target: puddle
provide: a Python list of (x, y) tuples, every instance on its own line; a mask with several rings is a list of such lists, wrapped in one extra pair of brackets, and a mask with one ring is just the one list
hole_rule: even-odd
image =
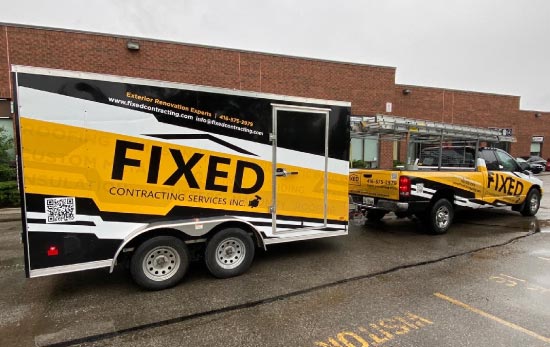
[(536, 220), (538, 226), (539, 232), (544, 233), (550, 233), (550, 220)]

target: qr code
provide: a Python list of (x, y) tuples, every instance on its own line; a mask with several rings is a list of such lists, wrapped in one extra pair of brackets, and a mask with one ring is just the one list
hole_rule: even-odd
[(76, 220), (75, 211), (75, 198), (71, 197), (65, 198), (45, 198), (46, 216), (47, 216), (46, 221), (48, 223), (71, 222)]

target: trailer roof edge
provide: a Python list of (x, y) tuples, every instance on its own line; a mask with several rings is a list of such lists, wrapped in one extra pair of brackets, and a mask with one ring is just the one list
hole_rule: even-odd
[(78, 71), (19, 65), (11, 65), (11, 72), (47, 75), (63, 77), (100, 80), (111, 82), (120, 82), (136, 84), (144, 84), (159, 87), (183, 89), (206, 92), (210, 92), (229, 95), (235, 95), (285, 101), (300, 102), (312, 104), (351, 107), (352, 102), (311, 98), (278, 94), (248, 91), (218, 87), (200, 85), (166, 81), (136, 77), (122, 76), (108, 74)]

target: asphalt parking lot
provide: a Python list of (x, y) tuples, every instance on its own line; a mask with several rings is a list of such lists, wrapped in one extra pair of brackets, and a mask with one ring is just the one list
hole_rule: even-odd
[(167, 346), (342, 346), (550, 346), (550, 231), (550, 176), (543, 175), (546, 191), (538, 216), (534, 218), (523, 217), (507, 209), (499, 209), (460, 213), (448, 235), (428, 236), (422, 226), (407, 219), (386, 218), (382, 224), (352, 225), (349, 236), (272, 246), (265, 252), (259, 252), (251, 269), (244, 276), (222, 280), (212, 278), (201, 263), (193, 264), (190, 272), (181, 284), (171, 289), (158, 292), (146, 292), (135, 286), (123, 268), (110, 275), (104, 270), (91, 271), (32, 279), (24, 278), (22, 246), (19, 242), (20, 223), (16, 214), (5, 212), (0, 215), (0, 286), (0, 346)]

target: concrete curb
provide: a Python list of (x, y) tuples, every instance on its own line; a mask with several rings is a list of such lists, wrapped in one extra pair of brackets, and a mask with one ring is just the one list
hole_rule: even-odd
[(19, 208), (3, 208), (5, 209), (0, 209), (0, 222), (4, 222), (19, 221), (21, 220), (21, 209)]
[(0, 218), (0, 222), (10, 222), (21, 221), (21, 218), (20, 217), (16, 218), (15, 217), (13, 218)]

